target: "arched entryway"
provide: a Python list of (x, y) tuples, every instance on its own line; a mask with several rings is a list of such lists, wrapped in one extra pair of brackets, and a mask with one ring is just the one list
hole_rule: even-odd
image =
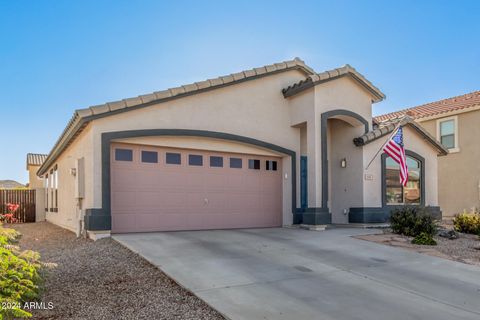
[(363, 149), (356, 147), (353, 143), (354, 138), (368, 132), (369, 128), (369, 122), (358, 114), (347, 110), (338, 109), (323, 113), (321, 117), (322, 129), (322, 207), (328, 209), (332, 216), (332, 223), (348, 223), (348, 216), (349, 208), (363, 205)]

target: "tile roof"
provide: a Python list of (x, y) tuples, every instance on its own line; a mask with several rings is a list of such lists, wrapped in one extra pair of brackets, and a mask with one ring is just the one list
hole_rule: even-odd
[(456, 111), (465, 110), (476, 106), (480, 106), (480, 91), (475, 91), (470, 93), (433, 102), (393, 112), (375, 117), (374, 120), (378, 123), (400, 117), (404, 115), (408, 115), (416, 120), (428, 117), (441, 115), (445, 113)]
[(39, 154), (29, 153), (28, 152), (26, 161), (27, 169), (28, 171), (28, 166), (39, 166), (43, 164), (48, 155), (46, 154)]
[(430, 134), (419, 124), (412, 118), (407, 115), (387, 121), (383, 122), (375, 128), (359, 137), (354, 139), (354, 144), (357, 146), (362, 146), (370, 143), (382, 137), (384, 137), (391, 133), (396, 129), (398, 125), (402, 126), (409, 126), (422, 136), (427, 141), (433, 145), (438, 151), (439, 155), (444, 155), (448, 154), (448, 150)]
[(307, 75), (311, 75), (315, 74), (314, 70), (308, 66), (299, 57), (295, 59), (251, 69), (216, 78), (184, 85), (168, 89), (121, 100), (109, 102), (104, 104), (92, 106), (82, 109), (75, 110), (73, 115), (49, 154), (43, 165), (38, 169), (38, 175), (44, 174), (47, 169), (61, 152), (67, 147), (91, 120), (124, 111), (131, 110), (174, 99), (223, 87), (245, 81), (255, 79), (277, 73), (292, 70), (301, 70)]
[(345, 66), (331, 70), (325, 71), (321, 73), (316, 73), (310, 76), (306, 79), (299, 82), (282, 90), (285, 97), (289, 97), (314, 86), (321, 83), (339, 78), (345, 76), (350, 76), (362, 85), (375, 97), (374, 102), (378, 102), (386, 98), (385, 94), (383, 93), (375, 86), (354, 68), (347, 64)]
[(0, 180), (0, 189), (12, 189), (21, 188), (25, 188), (25, 185), (22, 184), (16, 181), (12, 180)]

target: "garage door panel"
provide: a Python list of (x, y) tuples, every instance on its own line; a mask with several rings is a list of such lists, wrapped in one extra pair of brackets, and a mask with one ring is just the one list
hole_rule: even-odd
[[(134, 156), (132, 161), (112, 161), (111, 172), (112, 204), (112, 233), (133, 232), (216, 229), (281, 226), (282, 212), (282, 177), (279, 158), (214, 153), (214, 156), (223, 158), (223, 167), (210, 167), (210, 153), (206, 151), (195, 151), (157, 147), (148, 147), (148, 151), (158, 151), (158, 163), (142, 163), (140, 155), (143, 146), (117, 145), (111, 147), (132, 148)], [(165, 152), (180, 153), (182, 162), (178, 165), (165, 163)], [(188, 166), (188, 154), (203, 155), (203, 166)], [(266, 171), (265, 160), (273, 160), (278, 162), (278, 171)], [(260, 160), (261, 165), (260, 170), (248, 169), (248, 160), (252, 158)], [(230, 157), (243, 159), (241, 168), (230, 168)]]
[(138, 185), (136, 179), (136, 171), (129, 168), (124, 168), (126, 169), (117, 169), (113, 171), (112, 178), (111, 177), (112, 185), (115, 185), (117, 191), (125, 190), (127, 191), (139, 186)]
[(116, 192), (112, 192), (112, 197), (111, 201), (112, 205), (112, 210), (114, 211), (118, 211), (124, 209), (122, 208), (134, 207), (136, 201), (135, 197), (135, 193), (128, 191), (114, 191)]

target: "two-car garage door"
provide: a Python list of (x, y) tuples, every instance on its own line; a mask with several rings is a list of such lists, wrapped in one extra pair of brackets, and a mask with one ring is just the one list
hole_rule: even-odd
[(113, 233), (182, 230), (218, 229), (280, 226), (282, 222), (282, 176), (281, 158), (252, 155), (124, 144), (111, 144), (111, 175), (112, 229)]

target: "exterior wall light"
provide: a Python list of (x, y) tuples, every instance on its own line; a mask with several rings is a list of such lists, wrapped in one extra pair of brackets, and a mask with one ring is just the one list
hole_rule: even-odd
[(346, 158), (343, 158), (341, 161), (341, 168), (346, 168), (347, 166), (347, 162)]
[(76, 176), (76, 168), (71, 168), (70, 170), (70, 174), (73, 176)]

